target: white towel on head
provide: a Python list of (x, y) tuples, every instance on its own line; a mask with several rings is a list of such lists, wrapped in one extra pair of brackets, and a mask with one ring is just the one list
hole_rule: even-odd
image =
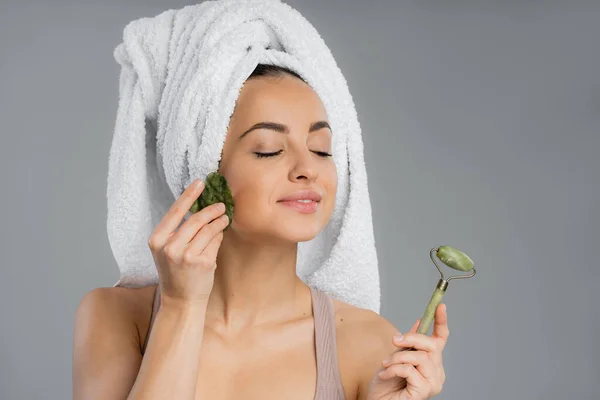
[(320, 97), (325, 107), (332, 130), (332, 152), (338, 175), (338, 187), (335, 208), (329, 223), (313, 240), (298, 244), (297, 274), (306, 284), (342, 301), (380, 313), (380, 284), (361, 132), (354, 104), (345, 80), (329, 49), (313, 26), (297, 11), (279, 0), (219, 0), (163, 12), (152, 18), (140, 18), (129, 23), (124, 29), (123, 40), (114, 50), (114, 57), (121, 66), (117, 117), (109, 158), (107, 189), (108, 210), (107, 227), (109, 242), (120, 271), (120, 279), (114, 286), (139, 287), (158, 283), (158, 274), (148, 244), (150, 234), (172, 204), (192, 181), (217, 170), (231, 115), (243, 83), (258, 63), (284, 66), (300, 74)]

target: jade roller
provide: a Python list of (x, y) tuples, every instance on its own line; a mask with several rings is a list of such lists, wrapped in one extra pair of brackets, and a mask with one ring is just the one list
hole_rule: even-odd
[[(449, 246), (441, 246), (438, 248), (432, 248), (430, 251), (430, 257), (440, 273), (441, 277), (425, 311), (418, 328), (417, 332), (423, 334), (427, 334), (435, 315), (435, 311), (441, 302), (447, 288), (449, 281), (453, 279), (460, 279), (473, 277), (476, 272), (473, 261), (467, 255), (460, 251)], [(434, 252), (441, 261), (446, 265), (455, 270), (467, 272), (472, 270), (471, 275), (459, 275), (450, 277), (446, 280), (442, 271), (434, 258)], [(401, 350), (415, 350), (412, 348), (405, 348)]]

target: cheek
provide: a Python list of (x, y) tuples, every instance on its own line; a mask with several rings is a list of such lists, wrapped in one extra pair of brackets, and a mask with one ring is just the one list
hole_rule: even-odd
[(335, 168), (335, 164), (332, 163), (332, 166), (324, 171), (323, 178), (323, 182), (322, 184), (332, 203), (334, 202), (336, 195), (338, 180), (337, 173), (337, 169)]
[(258, 174), (251, 174), (241, 168), (236, 171), (229, 171), (227, 177), (233, 196), (235, 208), (234, 212), (235, 216), (234, 219), (240, 224), (245, 225), (252, 221), (256, 220), (258, 216), (263, 215), (268, 211), (270, 201), (268, 188), (270, 187), (264, 175)]
[(337, 174), (337, 170), (334, 165), (331, 169), (330, 174), (330, 185), (331, 189), (335, 191), (337, 188), (338, 178)]

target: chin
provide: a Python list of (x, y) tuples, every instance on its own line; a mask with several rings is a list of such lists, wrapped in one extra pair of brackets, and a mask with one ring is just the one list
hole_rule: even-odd
[(256, 238), (261, 237), (268, 242), (293, 243), (304, 242), (312, 240), (321, 232), (325, 225), (318, 223), (305, 221), (301, 222), (286, 221), (280, 220), (268, 226), (264, 226), (254, 231), (253, 237)]
[(320, 232), (320, 230), (316, 231), (317, 230), (310, 230), (312, 231), (298, 232), (286, 232), (286, 235), (282, 238), (287, 241), (296, 243), (309, 241), (315, 238)]
[(281, 224), (278, 228), (278, 233), (281, 238), (287, 241), (294, 242), (305, 242), (314, 239), (324, 228), (326, 224), (321, 221), (295, 221), (287, 220), (286, 222)]
[(318, 236), (323, 229), (327, 226), (331, 213), (325, 212), (328, 210), (320, 210), (314, 214), (303, 214), (299, 213), (295, 215), (286, 215), (276, 219), (272, 226), (276, 228), (278, 235), (283, 239), (293, 242), (304, 242), (309, 241)]
[(321, 223), (317, 223), (317, 221), (293, 221), (280, 219), (268, 225), (244, 225), (234, 222), (231, 228), (234, 233), (238, 236), (245, 237), (249, 240), (258, 244), (263, 243), (295, 243), (309, 241), (316, 237), (320, 233), (325, 226)]

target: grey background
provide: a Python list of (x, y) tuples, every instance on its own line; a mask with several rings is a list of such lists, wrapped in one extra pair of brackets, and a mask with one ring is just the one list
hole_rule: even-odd
[[(429, 248), (447, 243), (471, 255), (479, 271), (473, 279), (451, 281), (446, 297), (451, 335), (443, 356), (447, 379), (439, 399), (599, 399), (599, 314), (592, 293), (598, 289), (597, 248), (599, 235), (600, 111), (600, 1), (350, 1), (288, 1), (313, 23), (333, 52), (348, 81), (363, 130), (382, 283), (382, 314), (404, 332), (420, 317), (440, 275), (429, 259)], [(0, 145), (1, 207), (0, 296), (0, 399), (63, 399), (71, 397), (72, 331), (76, 307), (87, 290), (116, 283), (119, 274), (107, 241), (105, 192), (109, 149), (116, 116), (119, 68), (111, 55), (128, 21), (192, 3), (177, 1), (44, 1), (0, 2), (0, 113), (2, 141)]]

